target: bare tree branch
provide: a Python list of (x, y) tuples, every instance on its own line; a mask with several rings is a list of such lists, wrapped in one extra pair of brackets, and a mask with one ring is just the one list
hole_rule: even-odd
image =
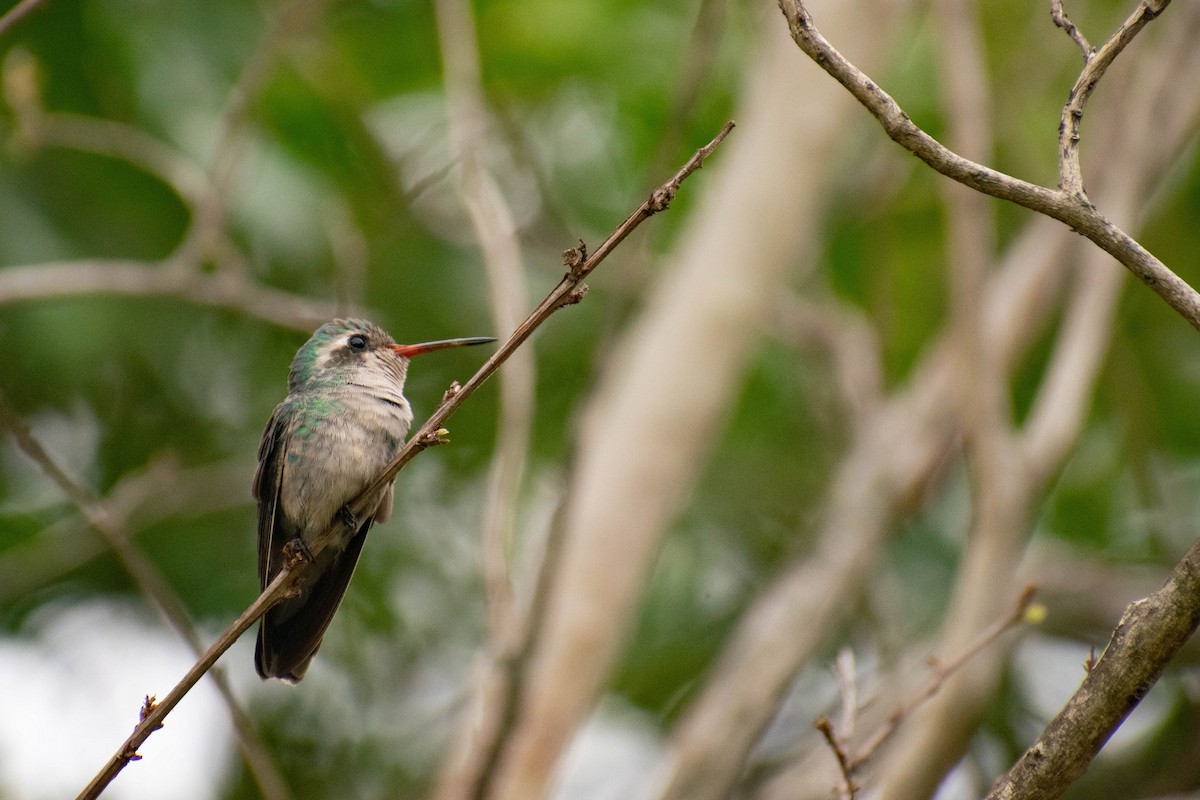
[[(1107, 339), (1105, 332), (1115, 297), (1112, 286), (1106, 286), (1108, 280), (1096, 280), (1097, 276), (1093, 275), (1086, 291), (1082, 291), (1077, 304), (1073, 304), (1072, 308), (1078, 307), (1078, 312), (1071, 312), (1068, 317), (1068, 322), (1060, 339), (1061, 357), (1073, 359), (1071, 369), (1059, 369), (1052, 374), (1048, 371), (1047, 382), (1039, 396), (1047, 399), (1047, 409), (1052, 405), (1057, 409), (1053, 416), (1056, 420), (1061, 420), (1064, 407), (1070, 411), (1066, 413), (1074, 413), (1077, 419), (1081, 419), (1083, 415), (1082, 409), (1078, 407), (1080, 397), (1086, 398), (1090, 395), (1086, 388), (1094, 378), (1097, 367), (1097, 351), (1103, 353)], [(1039, 494), (1048, 474), (1042, 470), (1047, 468), (1050, 474), (1056, 467), (1041, 463), (1028, 465), (1022, 469), (1029, 471), (1020, 482), (1028, 484), (1027, 488)], [(902, 772), (897, 774), (889, 769), (883, 771), (893, 783), (903, 787), (905, 792), (924, 794), (927, 790), (914, 784), (912, 774)], [(1056, 463), (1051, 457), (1056, 454), (1059, 459), (1065, 451), (1062, 446), (1064, 436), (1055, 436), (1056, 445), (1040, 453), (1038, 457), (1044, 457)], [(928, 754), (936, 747), (931, 746), (919, 749), (923, 755), (914, 755), (914, 761), (925, 767), (929, 764)], [(1071, 375), (1077, 384), (1070, 393), (1063, 391), (1064, 383)], [(1123, 209), (1127, 207), (1123, 201), (1131, 195), (1124, 192), (1117, 192), (1118, 206)], [(944, 731), (946, 727), (943, 715), (934, 715), (938, 719), (937, 726)], [(814, 56), (815, 60), (829, 71), (829, 65), (823, 61), (824, 51), (822, 56)], [(1045, 442), (1040, 426), (1035, 439)], [(947, 699), (943, 704), (959, 709), (959, 706)], [(1126, 43), (1132, 38), (1132, 34), (1124, 34)], [(1073, 435), (1068, 434), (1064, 439), (1073, 440)], [(1092, 74), (1097, 80), (1101, 72)], [(906, 737), (906, 741), (912, 742), (914, 737)], [(1025, 452), (1022, 457), (1028, 457), (1031, 453)], [(1050, 420), (1049, 412), (1044, 419)], [(1123, 30), (1132, 26), (1128, 23)], [(968, 577), (966, 583), (973, 583)], [(1130, 133), (1131, 139), (1138, 140)], [(1070, 321), (1078, 319), (1078, 324)], [(1138, 17), (1137, 12), (1131, 19)], [(1138, 190), (1131, 193), (1136, 196)], [(789, 9), (785, 7), (785, 15)], [(792, 32), (795, 36), (795, 26)], [(889, 794), (885, 788), (884, 794)], [(1014, 474), (1010, 471), (1005, 474)], [(991, 560), (985, 559), (990, 564)], [(1146, 24), (1144, 20), (1140, 24)], [(1024, 490), (1020, 494), (1025, 495)]]
[(209, 179), (204, 193), (194, 205), (191, 225), (176, 249), (175, 258), (185, 262), (198, 262), (210, 257), (220, 270), (247, 273), (245, 260), (225, 235), (226, 215), (242, 154), (244, 141), (238, 135), (253, 101), (266, 85), (282, 48), (288, 39), (307, 27), (321, 14), (329, 0), (295, 0), (275, 12), (254, 51), (246, 61), (232, 87), (219, 120), (209, 168)]
[[(801, 0), (778, 0), (796, 44), (823, 69), (837, 80), (874, 115), (891, 138), (937, 171), (978, 191), (1060, 220), (1113, 256), (1195, 327), (1200, 330), (1200, 295), (1141, 245), (1068, 186), (1056, 190), (1026, 182), (960, 156), (942, 145), (913, 122), (893, 98), (837, 51), (817, 30)], [(1115, 43), (1103, 63), (1105, 68), (1143, 26), (1165, 6), (1166, 2), (1152, 6), (1145, 2), (1114, 38)], [(1085, 70), (1095, 82), (1101, 78), (1105, 69), (1088, 65)], [(1060, 151), (1060, 169), (1071, 175), (1071, 166), (1061, 164), (1074, 156), (1065, 150)], [(1074, 99), (1067, 106), (1082, 115), (1082, 104)]]
[[(840, 795), (853, 800), (858, 789), (857, 773), (915, 710), (937, 694), (948, 680), (964, 667), (968, 662), (1007, 632), (1027, 620), (1034, 594), (1034, 586), (1029, 586), (1020, 594), (1013, 609), (1004, 617), (995, 621), (975, 637), (962, 651), (946, 662), (930, 660), (931, 674), (923, 687), (910, 698), (896, 706), (883, 722), (852, 753), (848, 741), (854, 737), (849, 729), (841, 735), (826, 718), (818, 719), (815, 724), (835, 754), (841, 774)], [(843, 694), (843, 705), (847, 702), (846, 688), (847, 680), (839, 679)]]
[[(1157, 17), (1169, 4), (1171, 0), (1141, 0), (1134, 11), (1100, 49), (1086, 59), (1085, 65), (1070, 92), (1062, 113), (1059, 132), (1059, 186), (1061, 191), (1077, 199), (1085, 210), (1089, 209), (1080, 163), (1080, 129), (1086, 104), (1100, 81), (1115, 59), (1148, 23)], [(1075, 28), (1071, 25), (1068, 32)]]
[[(941, 453), (957, 434), (937, 428), (953, 411), (947, 406), (963, 380), (948, 331), (900, 388), (880, 402), (898, 430), (883, 422), (882, 412), (861, 426), (866, 432), (854, 438), (821, 511), (818, 544), (807, 557), (787, 567), (745, 614), (704, 687), (670, 741), (671, 770), (694, 778), (672, 797), (722, 796), (720, 788), (708, 796), (710, 786), (736, 778), (744, 763), (729, 754), (733, 731), (744, 725), (760, 732), (775, 713), (782, 695), (762, 691), (776, 675), (785, 676), (783, 685), (816, 650), (810, 632), (830, 628), (853, 604), (852, 552), (877, 550), (887, 532), (867, 525), (888, 524), (866, 514), (869, 504), (889, 503), (900, 514), (906, 500), (892, 492), (917, 492), (934, 480)], [(1113, 100), (1111, 112), (1123, 121), (1100, 124), (1098, 130), (1111, 130), (1112, 137), (1096, 144), (1104, 156), (1095, 162), (1093, 180), (1123, 220), (1127, 208), (1145, 207), (1148, 193), (1177, 160), (1194, 122), (1194, 110), (1177, 99), (1169, 104), (1145, 86), (1171, 87), (1170, 74), (1195, 75), (1197, 56), (1190, 22), (1170, 31), (1171, 45), (1144, 63), (1126, 91)], [(1070, 263), (1072, 239), (1064, 228), (1043, 218), (1034, 216), (987, 280), (980, 319), (987, 338), (1008, 375), (1056, 310), (1061, 284), (1072, 275), (1061, 264)], [(828, 754), (821, 752), (772, 780), (769, 797), (825, 797), (835, 776), (826, 772)], [(1101, 283), (1098, 263), (1081, 265), (1082, 274)], [(1162, 136), (1146, 134), (1141, 125), (1162, 125)], [(780, 629), (800, 631), (803, 635), (779, 639)], [(733, 777), (717, 772), (719, 763), (734, 771)], [(796, 617), (785, 616), (783, 609), (794, 604)], [(841, 496), (853, 497), (842, 511)], [(904, 476), (899, 484), (882, 476)], [(1159, 109), (1143, 119), (1142, 110)], [(1091, 347), (1107, 338), (1094, 336)]]
[[(780, 30), (762, 45), (760, 60), (745, 78), (747, 96), (738, 113), (750, 122), (724, 158), (712, 191), (705, 192), (658, 274), (643, 311), (606, 353), (608, 360), (584, 416), (571, 476), (562, 558), (539, 643), (526, 673), (528, 691), (499, 765), (492, 800), (537, 797), (549, 792), (560, 758), (607, 683), (634, 621), (645, 583), (680, 505), (685, 501), (726, 418), (758, 336), (783, 283), (814, 267), (821, 192), (834, 168), (824, 157), (826, 143), (841, 141), (850, 104), (837, 105), (838, 93), (792, 74), (790, 67), (802, 62)], [(813, 104), (792, 103), (796, 92), (810, 92)]]
[[(247, 458), (183, 470), (174, 458), (168, 456), (154, 459), (143, 468), (124, 475), (99, 502), (102, 514), (134, 541), (142, 532), (167, 519), (194, 518), (226, 509), (250, 506), (251, 500), (245, 490), (246, 475), (253, 473), (254, 463)], [(0, 606), (40, 588), (108, 551), (106, 545), (77, 517), (70, 516), (58, 521), (27, 542), (6, 548), (0, 559)]]
[[(462, 735), (444, 768), (437, 792), (439, 797), (478, 797), (485, 791), (499, 745), (520, 690), (518, 666), (535, 630), (532, 618), (523, 619), (515, 604), (510, 563), (518, 504), (529, 449), (535, 397), (536, 369), (531, 348), (516, 350), (500, 377), (500, 400), (495, 451), (489, 469), (482, 514), (482, 560), (490, 645), (474, 691), (472, 711), (461, 720)], [(492, 314), (497, 332), (515, 330), (526, 294), (523, 260), (514, 217), (495, 176), (484, 163), (489, 116), (484, 97), (476, 25), (470, 3), (463, 0), (439, 0), (435, 7), (443, 67), (452, 147), (459, 174), (458, 190), (471, 220), (489, 279)], [(552, 558), (542, 560), (540, 570), (550, 570), (555, 562)]]
[[(1011, 573), (1018, 567), (1027, 533), (1024, 510), (1030, 502), (1022, 471), (1016, 467), (1017, 450), (1013, 441), (1007, 370), (995, 342), (984, 334), (984, 278), (995, 257), (995, 233), (988, 198), (964, 186), (947, 182), (943, 191), (947, 217), (947, 264), (951, 294), (950, 336), (957, 349), (956, 409), (961, 423), (971, 502), (970, 527), (937, 648), (946, 653), (964, 649), (1012, 599)], [(885, 796), (901, 791), (917, 798), (932, 791), (965, 748), (1004, 659), (998, 655), (946, 674), (923, 700), (934, 700), (914, 715), (915, 707), (889, 719), (880, 732), (911, 716), (912, 723), (878, 772), (879, 791)], [(991, 155), (989, 88), (986, 84), (981, 27), (970, 5), (951, 1), (936, 3), (942, 43), (942, 80), (951, 146), (984, 157)], [(863, 751), (869, 757), (876, 743), (868, 742)]]

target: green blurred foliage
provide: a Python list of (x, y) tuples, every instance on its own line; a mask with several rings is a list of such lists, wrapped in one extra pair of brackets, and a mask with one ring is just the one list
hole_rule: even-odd
[[(491, 332), (481, 260), (461, 212), (444, 206), (452, 194), (437, 38), (429, 3), (332, 2), (281, 40), (243, 122), (227, 228), (252, 278), (270, 287), (332, 301), (345, 279), (339, 231), (351, 230), (367, 253), (360, 301), (401, 341)], [(288, 364), (303, 335), (243, 313), (168, 299), (100, 296), (0, 304), (0, 384), (13, 406), (77, 476), (103, 494), (165, 454), (186, 468), (228, 462), (245, 465), (242, 503), (155, 520), (138, 539), (198, 620), (213, 629), (235, 617), (255, 595), (254, 512), (248, 489), (261, 428), (284, 391)], [(487, 99), (495, 112), (501, 178), (521, 223), (532, 304), (560, 275), (560, 252), (581, 237), (594, 244), (733, 113), (754, 52), (757, 6), (729, 2), (700, 97), (682, 116), (672, 116), (699, 2), (488, 0), (475, 3)], [(327, 695), (257, 696), (252, 707), (298, 797), (407, 796), (429, 786), (439, 760), (420, 721), (355, 727), (376, 706), (436, 718), (434, 744), (450, 736), (446, 707), (414, 701), (434, 670), (465, 680), (484, 628), (477, 548), (478, 501), (494, 437), (495, 388), (488, 387), (452, 420), (453, 446), (428, 453), (402, 477), (398, 520), (377, 532), (321, 658), (346, 673)], [(695, 493), (662, 557), (614, 689), (667, 724), (695, 689), (742, 608), (786, 560), (807, 548), (812, 515), (847, 435), (824, 362), (771, 343), (761, 347)], [(1123, 300), (1115, 343), (1079, 450), (1046, 504), (1041, 531), (1105, 558), (1168, 564), (1195, 511), (1200, 432), (1190, 412), (1200, 401), (1200, 354), (1192, 331), (1140, 286)], [(283, 4), (53, 0), (0, 43), (0, 56), (24, 50), (37, 62), (44, 109), (128, 124), (208, 169), (229, 93)], [(940, 179), (895, 149), (871, 179), (850, 170), (829, 207), (819, 285), (863, 310), (881, 339), (889, 385), (903, 386), (947, 314)], [(15, 139), (17, 121), (9, 107), (0, 112), (0, 268), (68, 259), (164, 259), (181, 243), (196, 211), (162, 179), (131, 163), (70, 147), (31, 148)], [(615, 286), (615, 262), (593, 278), (587, 301), (556, 317), (537, 338), (538, 390), (530, 484), (553, 484), (565, 471), (579, 407), (612, 340), (703, 184), (703, 175), (620, 251), (617, 259), (649, 254), (650, 268)], [(1079, 55), (1040, 13), (1013, 25), (1011, 3), (981, 4), (996, 98), (997, 168), (1053, 184), (1053, 131)], [(950, 492), (907, 525), (888, 553), (899, 580), (928, 588), (908, 599), (914, 637), (935, 629), (962, 544), (965, 492)], [(1147, 216), (1144, 243), (1194, 285), (1200, 281), (1200, 170), (1194, 162), (1177, 174)], [(8, 452), (0, 469), (0, 560), (73, 512), (27, 462)], [(0, 605), (0, 626), (15, 636), (40, 605), (134, 593), (114, 559), (103, 555), (54, 576), (34, 593)], [(918, 24), (886, 75), (888, 86), (919, 123), (944, 133), (936, 84), (935, 31)], [(480, 362), (476, 352), (451, 352), (415, 365), (407, 389), (419, 416)], [(1053, 325), (1018, 371), (1012, 392), (1017, 415), (1024, 415), (1046, 362)], [(864, 113), (841, 154), (849, 166), (882, 135)], [(1109, 0), (1086, 9), (1095, 30), (1114, 25), (1124, 4)], [(1005, 241), (1029, 220), (1027, 213), (996, 205)], [(252, 780), (240, 773), (224, 790), (229, 798), (257, 796)], [(673, 134), (680, 143), (665, 165), (654, 159)], [(1177, 516), (1146, 519), (1145, 509), (1162, 507)]]

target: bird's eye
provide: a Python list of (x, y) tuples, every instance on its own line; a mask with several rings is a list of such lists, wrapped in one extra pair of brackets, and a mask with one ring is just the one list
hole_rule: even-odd
[(356, 334), (348, 338), (348, 344), (352, 349), (361, 350), (366, 347), (366, 340), (364, 336)]

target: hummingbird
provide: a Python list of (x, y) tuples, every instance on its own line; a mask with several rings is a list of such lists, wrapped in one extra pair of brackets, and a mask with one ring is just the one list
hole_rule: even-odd
[[(313, 559), (291, 595), (269, 609), (261, 620), (255, 653), (256, 669), (262, 679), (279, 678), (294, 684), (303, 678), (342, 599), (371, 526), (390, 518), (395, 487), (390, 483), (367, 512), (356, 518), (348, 506), (380, 473), (402, 446), (414, 414), (403, 392), (409, 361), (413, 356), (448, 348), (496, 341), (486, 337), (459, 338), (408, 345), (397, 344), (381, 327), (362, 319), (337, 319), (318, 328), (295, 356), (290, 368), (287, 396), (275, 409), (263, 433), (252, 490), (258, 505), (258, 561), (260, 584), (264, 589), (297, 551)], [(341, 534), (313, 558), (306, 547), (338, 519), (342, 524)]]

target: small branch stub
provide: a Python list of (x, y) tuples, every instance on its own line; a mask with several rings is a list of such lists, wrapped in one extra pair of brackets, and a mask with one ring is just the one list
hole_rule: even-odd
[[(135, 732), (139, 726), (145, 723), (158, 705), (156, 695), (146, 695), (139, 711), (139, 720), (138, 725), (135, 725)], [(143, 756), (137, 752), (135, 748), (131, 747), (123, 753), (123, 757), (129, 762), (142, 760)], [(154, 724), (153, 730), (158, 730), (165, 726), (161, 723)]]
[[(139, 713), (139, 724), (146, 721), (149, 716), (158, 705), (156, 695), (146, 695), (142, 706)], [(164, 726), (160, 723), (155, 728), (161, 728)]]
[(577, 280), (583, 276), (586, 272), (585, 266), (588, 258), (588, 249), (584, 240), (580, 239), (578, 246), (569, 249), (563, 252), (563, 263), (568, 269), (567, 277), (573, 280)]
[(570, 291), (565, 297), (562, 304), (564, 306), (577, 304), (582, 300), (589, 290), (587, 284), (581, 284)]
[(313, 556), (304, 542), (301, 538), (297, 537), (285, 543), (283, 550), (284, 560), (289, 568), (294, 568), (300, 564), (314, 561)]
[(448, 436), (449, 432), (446, 428), (439, 428), (420, 437), (419, 441), (419, 445), (424, 448), (437, 446), (450, 443)]

